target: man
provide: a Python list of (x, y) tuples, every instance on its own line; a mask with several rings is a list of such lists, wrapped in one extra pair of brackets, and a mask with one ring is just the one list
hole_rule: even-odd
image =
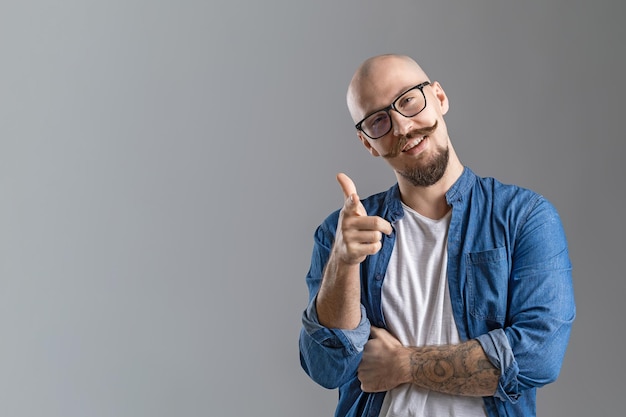
[(398, 183), (385, 192), (360, 200), (352, 180), (343, 173), (337, 176), (346, 200), (342, 208), (329, 216), (317, 230), (310, 269), (306, 278), (311, 300), (304, 313), (300, 342), (301, 365), (312, 379), (326, 388), (340, 388), (336, 416), (535, 416), (536, 389), (558, 378), (575, 313), (569, 256), (560, 218), (552, 205), (540, 195), (516, 186), (504, 185), (491, 178), (481, 178), (462, 165), (452, 146), (444, 119), (450, 105), (441, 84), (430, 80), (416, 62), (407, 56), (384, 55), (368, 59), (358, 68), (348, 88), (347, 103), (361, 142), (374, 157), (382, 157), (394, 170)]

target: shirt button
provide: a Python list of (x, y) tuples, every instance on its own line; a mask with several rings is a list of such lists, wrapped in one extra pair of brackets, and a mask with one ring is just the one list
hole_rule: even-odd
[(379, 281), (382, 280), (383, 276), (384, 275), (378, 274), (375, 276), (375, 280)]

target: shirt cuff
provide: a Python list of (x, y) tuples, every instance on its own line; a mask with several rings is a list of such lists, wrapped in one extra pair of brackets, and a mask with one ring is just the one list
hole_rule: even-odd
[(519, 369), (507, 337), (503, 329), (495, 329), (486, 334), (481, 335), (476, 338), (481, 345), (491, 363), (500, 370), (501, 374), (497, 390), (494, 396), (504, 401), (516, 403), (520, 395), (519, 384), (517, 378), (519, 373)]
[(320, 324), (317, 314), (316, 305), (316, 297), (314, 297), (307, 307), (302, 316), (303, 327), (307, 334), (317, 342), (328, 347), (345, 348), (348, 354), (357, 354), (363, 351), (363, 349), (369, 338), (370, 332), (370, 323), (367, 317), (365, 309), (361, 304), (361, 319), (359, 325), (354, 329), (333, 329), (327, 328)]

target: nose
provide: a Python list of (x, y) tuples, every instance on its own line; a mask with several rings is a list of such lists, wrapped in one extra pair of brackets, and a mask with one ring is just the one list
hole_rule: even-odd
[(414, 121), (410, 118), (404, 116), (397, 112), (398, 111), (390, 111), (390, 116), (392, 120), (393, 130), (393, 134), (396, 136), (403, 136), (407, 134), (412, 130), (414, 125)]

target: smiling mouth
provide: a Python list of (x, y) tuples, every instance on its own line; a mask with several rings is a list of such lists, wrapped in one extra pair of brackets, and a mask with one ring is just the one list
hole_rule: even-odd
[(416, 138), (408, 142), (404, 147), (401, 152), (405, 152), (409, 151), (419, 145), (424, 139), (428, 137), (429, 136), (421, 136), (423, 137)]
[[(393, 158), (418, 146), (424, 139), (429, 138), (432, 133), (436, 130), (438, 125), (438, 121), (435, 121), (433, 125), (425, 128), (413, 130), (410, 134), (400, 138), (388, 153), (381, 155), (384, 158)], [(411, 139), (407, 138), (411, 137)]]

